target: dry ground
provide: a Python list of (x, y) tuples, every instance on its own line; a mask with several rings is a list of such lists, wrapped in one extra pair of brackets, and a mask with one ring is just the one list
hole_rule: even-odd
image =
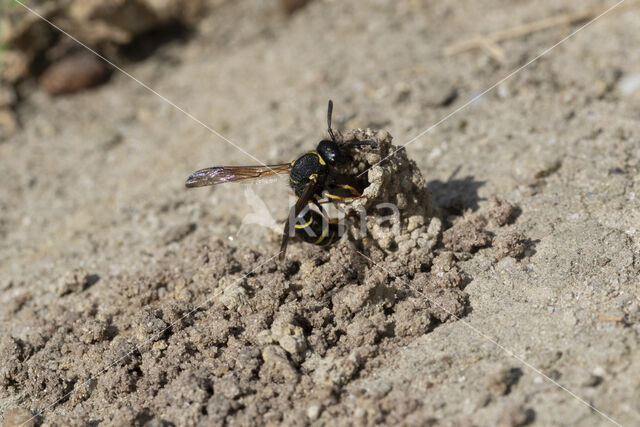
[[(77, 95), (52, 99), (35, 90), (19, 107), (23, 131), (0, 143), (0, 317), (2, 369), (0, 411), (6, 418), (43, 411), (37, 421), (81, 424), (103, 420), (107, 425), (164, 420), (178, 424), (331, 422), (336, 416), (343, 424), (393, 423), (402, 420), (448, 425), (471, 424), (607, 425), (612, 419), (627, 426), (640, 423), (640, 300), (640, 115), (640, 92), (627, 89), (640, 70), (639, 7), (600, 19), (407, 147), (408, 156), (418, 162), (435, 202), (454, 217), (467, 208), (482, 215), (494, 194), (518, 206), (519, 215), (505, 230), (519, 232), (528, 239), (525, 258), (501, 258), (493, 247), (454, 260), (417, 253), (406, 263), (384, 264), (393, 271), (381, 272), (344, 244), (327, 253), (292, 244), (292, 261), (284, 268), (266, 260), (277, 250), (277, 236), (262, 228), (237, 229), (250, 210), (242, 186), (186, 191), (183, 181), (192, 170), (215, 164), (251, 164), (256, 162), (126, 76), (116, 73), (109, 84)], [(205, 19), (191, 39), (166, 45), (147, 61), (126, 67), (133, 75), (262, 161), (276, 164), (312, 147), (322, 135), (327, 98), (334, 99), (336, 128), (386, 128), (399, 146), (578, 28), (561, 26), (501, 43), (507, 60), (501, 65), (479, 50), (443, 57), (441, 49), (462, 39), (560, 13), (602, 7), (613, 2), (453, 1), (349, 1), (317, 1), (286, 19), (265, 1), (230, 2)], [(279, 219), (286, 214), (287, 186), (282, 182), (252, 187)], [(407, 282), (446, 302), (459, 321), (407, 291)], [(429, 293), (434, 274), (453, 271), (452, 285)], [(213, 296), (214, 300), (164, 333), (165, 328)]]

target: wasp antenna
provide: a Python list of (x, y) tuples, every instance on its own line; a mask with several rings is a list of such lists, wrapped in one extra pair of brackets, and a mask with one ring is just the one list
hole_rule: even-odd
[(333, 133), (331, 123), (333, 104), (332, 100), (329, 100), (328, 103), (327, 122), (328, 128), (328, 132), (330, 135), (333, 142), (336, 142), (336, 139)]

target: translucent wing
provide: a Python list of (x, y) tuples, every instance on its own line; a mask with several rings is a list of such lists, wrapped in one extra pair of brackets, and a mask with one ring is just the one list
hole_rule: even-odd
[(264, 166), (243, 166), (237, 167), (229, 166), (204, 168), (193, 173), (187, 178), (186, 187), (198, 187), (219, 184), (227, 182), (248, 181), (246, 180), (259, 181), (280, 174), (289, 174), (291, 167), (290, 163)]

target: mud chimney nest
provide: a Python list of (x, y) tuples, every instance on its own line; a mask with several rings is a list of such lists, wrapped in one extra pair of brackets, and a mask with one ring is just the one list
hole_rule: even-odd
[(365, 250), (376, 246), (388, 253), (403, 254), (417, 248), (430, 250), (436, 245), (441, 228), (441, 222), (430, 202), (429, 194), (422, 174), (414, 161), (409, 159), (404, 148), (392, 145), (392, 137), (386, 130), (352, 129), (335, 135), (339, 142), (344, 144), (354, 141), (374, 140), (377, 144), (376, 150), (352, 150), (352, 160), (339, 171), (346, 175), (360, 178), (364, 188), (362, 193), (365, 197), (342, 205), (341, 209), (347, 218), (346, 225), (350, 238), (361, 241)]

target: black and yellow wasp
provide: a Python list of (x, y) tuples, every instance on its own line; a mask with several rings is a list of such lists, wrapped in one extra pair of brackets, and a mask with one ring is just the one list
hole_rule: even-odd
[[(332, 130), (331, 123), (333, 104), (329, 99), (327, 117), (328, 133), (332, 139), (320, 141), (315, 150), (306, 153), (290, 163), (260, 166), (233, 166), (211, 167), (196, 171), (187, 178), (186, 187), (199, 187), (224, 183), (263, 179), (279, 174), (289, 174), (289, 184), (298, 198), (285, 224), (280, 251), (280, 260), (284, 259), (287, 245), (291, 232), (291, 225), (294, 224), (295, 234), (305, 242), (320, 245), (330, 245), (341, 237), (343, 230), (334, 220), (330, 219), (320, 204), (330, 201), (346, 201), (361, 197), (360, 191), (351, 184), (349, 178), (338, 172), (337, 167), (345, 163), (350, 158), (345, 150), (366, 145), (376, 149), (375, 141), (355, 141), (344, 144), (338, 143)], [(307, 207), (311, 202), (320, 210), (321, 214)], [(345, 190), (349, 195), (345, 196)]]

